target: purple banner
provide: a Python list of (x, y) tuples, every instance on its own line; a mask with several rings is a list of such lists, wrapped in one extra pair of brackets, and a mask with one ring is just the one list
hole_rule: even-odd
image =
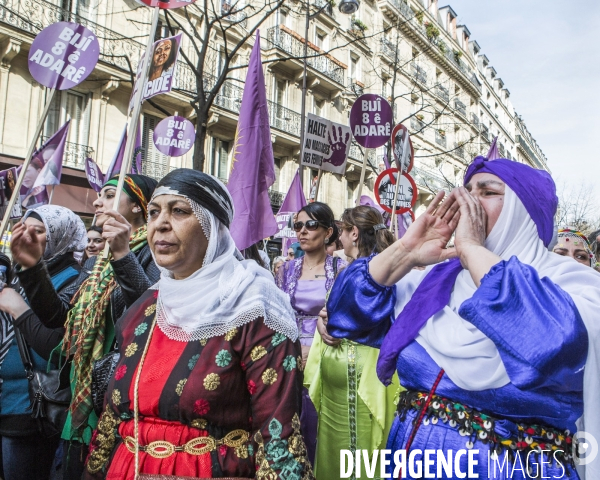
[(188, 152), (194, 144), (195, 136), (195, 132), (194, 125), (188, 120), (183, 117), (177, 116), (164, 118), (156, 127), (153, 134), (153, 140), (156, 147), (163, 154), (176, 157), (181, 156)]
[(86, 158), (85, 163), (85, 170), (88, 181), (93, 190), (97, 192), (100, 192), (104, 184), (105, 180), (104, 176), (99, 167), (94, 160), (90, 158)]
[(390, 138), (392, 131), (393, 112), (391, 107), (387, 100), (379, 95), (371, 94), (364, 94), (357, 99), (353, 105), (350, 114), (350, 124), (354, 138), (360, 145), (366, 148), (376, 148), (385, 144)]
[[(178, 54), (181, 43), (182, 33), (172, 37), (164, 38), (159, 40), (153, 44), (151, 61), (148, 76), (142, 94), (142, 102), (147, 99), (159, 94), (167, 93), (171, 91), (173, 84), (173, 80), (176, 67)], [(143, 64), (143, 54), (138, 64), (138, 68), (136, 76), (136, 80), (130, 101), (129, 109), (133, 110), (133, 100), (139, 87), (138, 79), (143, 75), (141, 71)]]
[(31, 74), (37, 82), (49, 88), (64, 90), (72, 88), (85, 80), (95, 67), (99, 57), (100, 50), (98, 40), (92, 31), (80, 24), (68, 22), (59, 22), (48, 26), (37, 35), (33, 42), (29, 51), (28, 58), (29, 69)]

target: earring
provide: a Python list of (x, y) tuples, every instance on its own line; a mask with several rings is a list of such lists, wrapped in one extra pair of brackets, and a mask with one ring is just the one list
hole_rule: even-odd
[(324, 241), (325, 244), (328, 244), (329, 242), (329, 237), (326, 237)]
[(353, 240), (352, 244), (355, 248), (356, 245), (356, 242), (354, 241)]

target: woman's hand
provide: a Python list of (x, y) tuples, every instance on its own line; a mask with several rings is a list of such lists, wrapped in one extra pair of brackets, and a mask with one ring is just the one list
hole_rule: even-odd
[(443, 203), (445, 192), (439, 192), (430, 204), (425, 213), (420, 216), (408, 229), (403, 237), (371, 260), (369, 267), (369, 271), (376, 282), (383, 285), (389, 286), (393, 285), (406, 275), (411, 269), (417, 266), (425, 266), (435, 264), (456, 256), (456, 250), (446, 248), (460, 217), (459, 206), (456, 200), (456, 194), (453, 190)]
[(131, 225), (122, 215), (115, 211), (111, 210), (103, 213), (109, 217), (103, 225), (103, 230), (102, 237), (106, 240), (113, 255), (114, 260), (118, 260), (124, 257), (130, 252), (129, 241), (131, 234)]
[(327, 322), (328, 317), (326, 308), (325, 307), (319, 312), (319, 317), (317, 323), (317, 329), (322, 338), (324, 343), (329, 346), (335, 347), (340, 344), (342, 340), (333, 337), (329, 335), (326, 328)]
[(38, 239), (35, 233), (35, 227), (31, 226), (28, 227), (19, 221), (13, 228), (10, 246), (13, 260), (25, 269), (33, 267), (39, 262), (42, 257), (44, 252), (44, 248)]
[(463, 186), (455, 190), (457, 202), (460, 206), (460, 218), (455, 231), (455, 249), (463, 267), (468, 270), (475, 284), (479, 286), (484, 275), (496, 264), (501, 261), (502, 258), (485, 248), (485, 242), (487, 234), (487, 215), (478, 198), (470, 194)]
[(0, 310), (4, 311), (16, 319), (30, 308), (24, 300), (14, 289), (10, 288), (3, 288), (0, 292)]

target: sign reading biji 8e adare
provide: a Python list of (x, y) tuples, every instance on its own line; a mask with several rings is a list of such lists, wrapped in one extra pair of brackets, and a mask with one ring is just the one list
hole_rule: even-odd
[(377, 148), (385, 144), (390, 138), (392, 131), (393, 113), (390, 105), (385, 98), (374, 94), (364, 94), (358, 98), (352, 107), (350, 115), (350, 124), (354, 138), (360, 145), (366, 148)]
[(68, 22), (59, 22), (50, 25), (40, 32), (33, 41), (29, 52), (28, 63), (30, 72), (36, 81), (47, 87), (62, 90), (70, 89), (85, 80), (94, 69), (98, 61), (100, 49), (98, 40), (93, 32), (84, 26), (76, 23)]
[(153, 138), (154, 143), (157, 149), (162, 153), (169, 156), (181, 156), (188, 152), (194, 144), (195, 136), (195, 132), (194, 125), (188, 120), (179, 116), (172, 116), (164, 119), (157, 125), (154, 131)]

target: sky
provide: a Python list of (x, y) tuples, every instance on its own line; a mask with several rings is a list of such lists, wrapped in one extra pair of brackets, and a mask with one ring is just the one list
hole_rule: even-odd
[[(549, 167), (557, 184), (571, 189), (600, 180), (600, 151), (595, 144), (600, 141), (600, 2), (596, 0), (448, 0), (439, 0), (439, 6), (450, 5), (458, 15), (457, 24), (465, 24), (471, 32), (471, 38), (477, 41), (511, 94), (510, 98), (515, 109), (523, 118), (529, 130), (547, 157)], [(595, 188), (595, 198), (600, 201), (600, 185)]]

